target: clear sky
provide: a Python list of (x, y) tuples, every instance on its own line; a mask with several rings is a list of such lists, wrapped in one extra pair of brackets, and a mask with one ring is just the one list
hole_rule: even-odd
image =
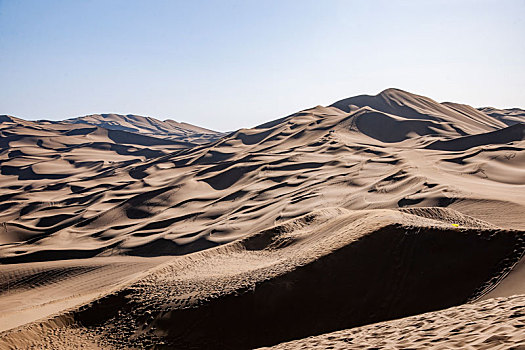
[(395, 87), (431, 97), (436, 100), (466, 103), (474, 106), (525, 107), (525, 0), (519, 0), (349, 1), (267, 0), (212, 1), (50, 0), (0, 0), (0, 114), (9, 114), (28, 119), (61, 119), (95, 113), (129, 113), (187, 122), (222, 131), (253, 126), (316, 105), (327, 105), (339, 99), (361, 94), (375, 94), (388, 87)]

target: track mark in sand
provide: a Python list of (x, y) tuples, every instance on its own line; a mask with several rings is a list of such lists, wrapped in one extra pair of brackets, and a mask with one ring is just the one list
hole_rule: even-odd
[[(19, 296), (31, 296), (25, 285), (37, 285), (30, 301), (40, 310), (66, 302), (79, 303), (77, 290), (99, 287), (104, 291), (125, 274), (116, 264), (112, 269), (81, 270), (72, 265), (51, 267), (51, 260), (75, 259), (83, 256), (128, 254), (141, 256), (189, 254), (254, 234), (288, 218), (296, 218), (317, 208), (375, 209), (371, 215), (384, 215), (383, 208), (430, 206), (452, 206), (507, 227), (523, 227), (524, 198), (521, 190), (525, 182), (525, 152), (521, 112), (493, 112), (489, 115), (464, 105), (444, 103), (390, 88), (375, 96), (360, 96), (340, 101), (329, 107), (315, 107), (251, 129), (239, 130), (216, 140), (202, 129), (197, 136), (187, 130), (160, 139), (150, 133), (163, 123), (131, 116), (97, 116), (93, 128), (60, 122), (30, 122), (7, 116), (0, 116), (0, 193), (1, 221), (5, 223), (1, 236), (0, 255), (1, 262), (40, 261), (50, 272), (39, 270), (10, 277)], [(211, 322), (196, 311), (182, 310), (181, 305), (221, 311), (209, 333), (220, 337), (217, 327), (229, 328), (229, 322), (220, 322), (222, 315), (238, 309), (235, 321), (245, 328), (261, 322), (259, 329), (275, 328), (275, 334), (293, 334), (286, 327), (309, 329), (308, 317), (299, 317), (304, 310), (321, 316), (311, 318), (327, 327), (334, 324), (347, 302), (343, 295), (329, 318), (318, 305), (338, 299), (337, 288), (351, 273), (342, 273), (333, 281), (329, 275), (338, 269), (375, 268), (391, 256), (393, 281), (354, 296), (365, 305), (366, 294), (391, 290), (391, 295), (380, 296), (384, 303), (402, 303), (413, 276), (405, 270), (423, 271), (425, 264), (410, 264), (410, 259), (428, 259), (440, 249), (449, 253), (456, 247), (431, 246), (422, 258), (417, 247), (436, 229), (460, 246), (465, 235), (479, 242), (473, 231), (502, 231), (479, 224), (476, 229), (457, 215), (432, 217), (437, 212), (422, 210), (413, 215), (411, 226), (428, 225), (415, 233), (408, 227), (402, 244), (381, 244), (375, 261), (365, 254), (358, 261), (351, 255), (340, 265), (327, 257), (326, 265), (318, 264), (311, 274), (335, 287), (332, 294), (321, 290), (329, 284), (315, 284), (296, 271), (307, 268), (305, 261), (316, 261), (326, 247), (310, 246), (342, 228), (332, 226), (308, 235), (305, 227), (281, 233), (262, 250), (273, 258), (269, 265), (251, 249), (248, 270), (234, 267), (243, 260), (230, 253), (231, 263), (213, 258), (217, 275), (207, 275), (190, 263), (201, 278), (169, 275), (158, 285), (141, 285), (144, 298), (155, 297), (146, 308), (130, 314), (123, 344), (135, 333), (150, 332), (153, 317), (169, 319), (170, 315), (194, 315), (197, 326)], [(483, 294), (502, 278), (515, 256), (499, 265), (498, 243), (489, 248), (495, 254), (477, 262), (483, 264), (494, 257), (493, 265), (461, 275), (480, 283), (467, 290), (478, 288)], [(461, 291), (443, 288), (463, 281), (453, 281), (451, 277), (478, 246), (471, 241), (457, 259), (448, 257), (430, 265), (435, 269), (453, 265), (434, 289), (443, 289), (438, 298), (449, 301)], [(188, 290), (173, 309), (165, 305), (162, 317), (154, 313), (163, 293), (173, 297), (170, 276), (179, 284), (199, 285), (202, 290)], [(256, 312), (272, 311), (272, 306), (288, 307), (301, 304), (302, 308), (274, 317), (264, 324)], [(1, 293), (0, 297), (12, 298), (0, 308), (21, 306), (26, 301), (13, 299), (17, 293)], [(116, 126), (106, 119), (121, 121), (124, 131), (101, 129), (97, 125)], [(251, 315), (241, 312), (251, 307), (252, 296), (262, 307)], [(403, 308), (385, 306), (372, 316), (384, 315)], [(301, 261), (286, 258), (286, 250), (296, 249)], [(125, 306), (130, 300), (117, 293), (115, 299)], [(346, 297), (361, 285), (353, 280)], [(130, 130), (143, 130), (148, 135), (126, 134)], [(99, 312), (105, 318), (116, 306), (108, 303), (109, 312)], [(236, 331), (230, 341), (249, 333)], [(483, 339), (488, 342), (505, 341), (502, 337)], [(139, 291), (123, 288), (130, 295), (139, 296)], [(289, 293), (287, 302), (280, 302), (281, 293)], [(403, 311), (411, 310), (420, 292)], [(207, 289), (223, 288), (232, 295)], [(191, 141), (193, 135), (204, 142), (197, 144)], [(359, 317), (354, 308), (346, 314)], [(427, 306), (437, 299), (420, 301)], [(383, 270), (369, 274), (382, 277)], [(315, 302), (300, 304), (309, 297)], [(129, 121), (141, 124), (136, 129)], [(81, 294), (81, 298), (97, 298)]]
[[(505, 263), (517, 257), (516, 232), (501, 231), (449, 209), (433, 208), (415, 208), (402, 211), (386, 210), (367, 210), (354, 212), (339, 208), (321, 210), (281, 224), (227, 245), (174, 259), (133, 284), (74, 313), (74, 318), (90, 331), (118, 347), (128, 346), (143, 347), (160, 339), (172, 348), (195, 347), (249, 348), (338, 329), (352, 327), (459, 304), (466, 301), (483, 282), (494, 283), (493, 274), (500, 275), (499, 262)], [(465, 223), (461, 229), (452, 227), (450, 221)]]
[(128, 257), (116, 258), (96, 258), (87, 260), (47, 262), (38, 264), (32, 263), (0, 266), (0, 285), (2, 289), (0, 293), (0, 332), (24, 323), (31, 322), (79, 304), (85, 303), (110, 291), (114, 288), (134, 278), (139, 274), (165, 261), (167, 257), (148, 259)]

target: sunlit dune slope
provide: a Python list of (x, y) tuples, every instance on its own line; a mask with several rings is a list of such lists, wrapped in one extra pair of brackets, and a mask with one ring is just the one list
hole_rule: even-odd
[(224, 134), (186, 123), (170, 120), (161, 121), (151, 117), (146, 117), (135, 115), (103, 114), (95, 114), (86, 116), (68, 119), (65, 121), (70, 123), (91, 124), (111, 130), (119, 130), (151, 136), (165, 138), (183, 143), (189, 146), (193, 146), (213, 141), (224, 135)]
[[(159, 342), (171, 348), (246, 348), (272, 344), (300, 337), (434, 310), (475, 300), (493, 288), (497, 282), (507, 275), (523, 255), (525, 248), (523, 232), (502, 230), (492, 225), (447, 209), (427, 208), (402, 210), (372, 210), (350, 211), (339, 208), (319, 210), (223, 246), (173, 259), (130, 285), (93, 303), (59, 317), (50, 323), (75, 323), (111, 346), (134, 346), (143, 347)], [(27, 331), (22, 329), (6, 334), (14, 343)]]
[[(356, 209), (390, 208), (417, 206), (451, 206), (467, 213), (475, 213), (485, 220), (508, 227), (523, 227), (523, 222), (513, 214), (520, 211), (525, 202), (522, 192), (525, 179), (523, 123), (508, 126), (497, 119), (471, 108), (440, 104), (430, 99), (390, 88), (376, 97), (362, 96), (336, 103), (331, 107), (315, 107), (252, 129), (241, 129), (212, 143), (175, 150), (179, 145), (146, 144), (133, 136), (124, 141), (137, 143), (107, 142), (112, 130), (83, 127), (66, 131), (70, 136), (46, 136), (50, 127), (59, 134), (63, 124), (45, 125), (34, 131), (34, 139), (20, 137), (3, 122), (4, 148), (1, 168), (3, 244), (0, 248), (0, 261), (7, 263), (88, 257), (103, 254), (129, 254), (143, 256), (184, 254), (231, 241), (279, 222), (328, 206)], [(483, 207), (509, 207), (506, 218), (477, 210), (475, 203), (482, 203)], [(348, 111), (344, 106), (349, 104), (364, 106)]]
[[(328, 107), (318, 106), (254, 127), (225, 135), (179, 123), (129, 115), (94, 115), (64, 122), (31, 122), (8, 116), (0, 117), (0, 309), (0, 348), (18, 347), (107, 348), (137, 347), (200, 348), (253, 348), (493, 298), (525, 293), (524, 222), (525, 202), (525, 114), (520, 110), (477, 109), (459, 103), (442, 103), (397, 89), (388, 89), (375, 96), (364, 95), (341, 100)], [(503, 323), (500, 312), (490, 313), (485, 305), (494, 305), (501, 310), (523, 307), (520, 297), (456, 308)], [(437, 320), (437, 334), (454, 332), (445, 326), (448, 315), (435, 313), (417, 318), (424, 324)], [(405, 320), (357, 330), (368, 333), (383, 328), (397, 335)], [(487, 333), (513, 341), (517, 327), (511, 329), (487, 328)], [(332, 340), (330, 334), (311, 340), (321, 344), (342, 339), (350, 332), (360, 339), (364, 333), (344, 331)], [(458, 317), (459, 334), (465, 341), (470, 326)], [(428, 334), (420, 340), (449, 345), (435, 333)], [(411, 338), (404, 344), (385, 337), (386, 343), (409, 346), (423, 343)], [(462, 345), (486, 341), (481, 333)]]

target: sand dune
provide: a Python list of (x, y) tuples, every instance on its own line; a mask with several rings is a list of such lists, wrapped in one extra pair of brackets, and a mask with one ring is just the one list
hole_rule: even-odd
[(213, 141), (224, 135), (224, 134), (183, 122), (178, 122), (171, 120), (160, 121), (154, 118), (135, 115), (103, 114), (96, 114), (86, 116), (68, 119), (65, 121), (70, 123), (91, 124), (111, 130), (124, 131), (157, 137), (165, 138), (187, 144), (188, 146), (192, 146)]
[(504, 123), (510, 126), (513, 125), (524, 122), (525, 118), (525, 111), (521, 109), (517, 108), (505, 109), (499, 109), (491, 107), (484, 107), (478, 109), (484, 113), (502, 121)]
[(445, 124), (450, 123), (458, 128), (457, 133), (465, 132), (470, 134), (499, 129), (506, 125), (496, 118), (493, 118), (469, 106), (452, 103), (439, 103), (427, 97), (416, 95), (397, 89), (388, 89), (375, 96), (364, 95), (342, 100), (331, 105), (345, 111), (350, 111), (351, 106), (363, 107), (367, 106), (379, 111), (390, 114), (402, 116), (409, 119), (434, 120)]
[(0, 282), (2, 303), (0, 307), (0, 331), (41, 319), (74, 306), (85, 303), (102, 296), (135, 278), (143, 272), (166, 260), (166, 258), (148, 259), (124, 257), (100, 257), (88, 259), (79, 259), (41, 263), (32, 263), (4, 265), (0, 266)]
[[(517, 187), (525, 184), (523, 129), (521, 124), (472, 135), (461, 135), (445, 125), (439, 130), (437, 118), (415, 119), (382, 113), (365, 106), (348, 114), (334, 107), (315, 107), (262, 127), (240, 130), (212, 143), (169, 153), (160, 145), (148, 146), (115, 144), (101, 150), (114, 159), (112, 163), (88, 158), (85, 145), (64, 154), (62, 145), (46, 162), (30, 157), (16, 153), (1, 164), (5, 189), (3, 219), (7, 233), (0, 251), (0, 259), (3, 263), (96, 256), (106, 251), (143, 256), (158, 255), (158, 246), (166, 255), (179, 255), (228, 242), (270, 226), (277, 222), (305, 214), (315, 209), (329, 206), (353, 209), (391, 208), (410, 206), (455, 206), (470, 200), (497, 200), (521, 207), (525, 201)], [(30, 180), (31, 189), (20, 192), (21, 184)], [(81, 161), (83, 166), (69, 165), (70, 159)], [(111, 147), (127, 147), (128, 152)], [(20, 146), (20, 151), (30, 149)]]
[(421, 349), (425, 348), (462, 349), (470, 348), (479, 349), (522, 349), (525, 345), (523, 334), (525, 315), (522, 311), (525, 307), (525, 297), (520, 296), (493, 299), (472, 304), (468, 304), (448, 309), (405, 318), (399, 320), (389, 321), (321, 335), (277, 345), (271, 349), (331, 349), (410, 348)]
[[(62, 122), (33, 122), (2, 116), (0, 150), (0, 272), (0, 299), (9, 309), (2, 323), (4, 345), (21, 347), (64, 344), (98, 347), (149, 346), (216, 348), (244, 348), (273, 345), (280, 342), (455, 306), (480, 299), (525, 293), (525, 278), (523, 274), (525, 191), (525, 163), (524, 114), (517, 110), (478, 109), (455, 103), (442, 103), (397, 89), (388, 89), (376, 96), (359, 96), (339, 101), (328, 107), (317, 106), (252, 128), (221, 135), (199, 128), (137, 116), (95, 115)], [(5, 288), (15, 285), (32, 302), (24, 303)], [(62, 293), (52, 297), (59, 286), (65, 286)]]
[[(408, 209), (403, 211), (385, 210), (350, 211), (342, 208), (318, 210), (224, 246), (171, 260), (129, 286), (65, 316), (69, 322), (78, 322), (113, 346), (145, 346), (157, 342), (160, 335), (165, 345), (174, 348), (249, 348), (320, 333), (438, 309), (476, 299), (494, 286), (494, 282), (506, 275), (525, 253), (524, 232), (500, 230), (489, 224), (453, 211), (436, 208)], [(461, 223), (461, 228), (452, 227), (451, 222)], [(16, 332), (5, 335), (17, 337)]]

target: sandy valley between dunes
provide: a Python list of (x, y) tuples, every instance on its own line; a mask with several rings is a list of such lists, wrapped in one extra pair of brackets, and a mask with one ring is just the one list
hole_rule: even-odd
[(319, 106), (252, 128), (224, 134), (183, 123), (129, 115), (93, 115), (61, 122), (29, 121), (1, 115), (0, 119), (0, 349), (78, 349), (165, 348), (169, 349), (328, 348), (456, 348), (525, 349), (525, 111), (472, 107), (455, 103), (437, 103), (433, 99), (390, 88), (375, 96), (356, 96), (325, 107)]

